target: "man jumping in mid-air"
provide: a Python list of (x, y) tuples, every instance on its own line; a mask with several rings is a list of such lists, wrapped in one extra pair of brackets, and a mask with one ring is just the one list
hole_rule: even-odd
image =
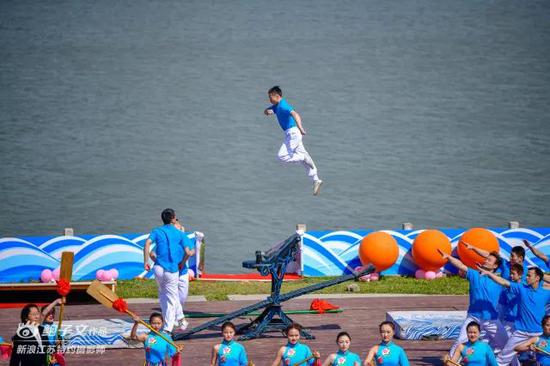
[(284, 163), (302, 163), (306, 169), (308, 175), (313, 181), (313, 195), (318, 195), (323, 182), (318, 176), (315, 164), (303, 144), (302, 137), (306, 132), (302, 125), (300, 115), (282, 97), (282, 92), (279, 86), (275, 86), (268, 90), (268, 97), (272, 105), (264, 110), (264, 115), (276, 115), (279, 123), (285, 134), (285, 139), (278, 153), (278, 159)]

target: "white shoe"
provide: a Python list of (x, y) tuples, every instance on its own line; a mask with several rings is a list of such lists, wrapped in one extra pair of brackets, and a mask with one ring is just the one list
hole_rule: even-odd
[(185, 318), (183, 318), (178, 321), (177, 326), (178, 330), (185, 331), (188, 327), (189, 323), (188, 322)]
[(313, 194), (314, 196), (318, 196), (319, 195), (321, 186), (323, 182), (322, 180), (316, 180), (315, 182), (314, 180), (313, 190)]

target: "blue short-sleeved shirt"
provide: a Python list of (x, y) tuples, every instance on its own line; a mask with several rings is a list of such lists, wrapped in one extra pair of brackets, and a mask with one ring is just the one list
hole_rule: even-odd
[(276, 114), (280, 127), (285, 131), (290, 128), (297, 126), (294, 118), (292, 117), (291, 112), (293, 111), (293, 107), (287, 103), (285, 99), (281, 99), (279, 103), (268, 108)]
[(490, 346), (486, 343), (478, 340), (474, 343), (469, 342), (469, 341), (463, 344), (463, 348), (461, 352), (462, 363), (466, 365), (479, 366), (498, 366), (494, 353)]
[(501, 311), (499, 314), (499, 318), (507, 322), (513, 322), (517, 319), (517, 315), (519, 298), (517, 295), (513, 294), (509, 288), (505, 288), (501, 293), (499, 300), (499, 305), (501, 305)]
[(218, 351), (218, 362), (219, 366), (247, 366), (248, 362), (246, 351), (244, 347), (239, 343), (235, 341), (227, 342), (224, 340), (220, 345)]
[[(549, 353), (550, 353), (550, 336), (546, 335), (542, 335), (538, 337), (538, 341), (535, 344), (537, 347)], [(536, 352), (536, 358), (539, 365), (544, 366), (550, 366), (550, 356), (547, 355), (540, 352)]]
[(361, 365), (361, 361), (360, 357), (356, 354), (352, 352), (349, 351), (343, 352), (339, 350), (336, 354), (336, 356), (331, 366), (354, 366)]
[[(501, 273), (501, 277), (507, 280), (510, 280), (511, 265), (510, 261), (506, 260), (503, 259), (500, 265), (497, 270)], [(528, 267), (525, 261), (524, 261), (522, 265), (523, 267), (523, 272), (521, 281), (524, 282), (526, 281), (527, 271), (528, 273)]]
[(151, 233), (149, 237), (150, 240), (156, 243), (155, 251), (156, 255), (156, 263), (169, 272), (178, 272), (179, 268), (178, 267), (184, 256), (184, 246), (186, 235), (171, 224), (168, 224), (154, 229)]
[[(185, 249), (191, 250), (195, 249), (195, 243), (184, 234), (184, 257), (185, 255)], [(188, 269), (189, 269), (188, 265), (188, 261), (186, 261), (180, 271), (180, 275), (184, 275), (188, 273)]]
[(502, 290), (502, 286), (493, 281), (489, 276), (481, 276), (478, 271), (468, 268), (466, 273), (466, 277), (470, 284), (469, 295), (469, 303), (468, 314), (469, 314), (482, 320), (493, 320), (498, 318), (498, 302)]
[(510, 289), (513, 294), (519, 297), (518, 302), (518, 307), (517, 318), (514, 324), (516, 330), (531, 333), (535, 333), (542, 332), (541, 322), (545, 314), (545, 307), (550, 299), (550, 291), (543, 289), (542, 280), (537, 289), (522, 283), (510, 283)]
[(385, 343), (380, 343), (374, 359), (377, 366), (409, 366), (409, 362), (407, 357), (403, 349), (392, 342)]
[[(176, 349), (160, 336), (152, 332), (147, 335), (147, 338), (144, 343), (144, 346), (147, 364), (152, 366), (157, 365), (166, 365), (165, 360), (166, 356), (171, 357), (176, 354)], [(171, 340), (171, 336), (167, 333), (162, 334)]]
[[(281, 363), (282, 366), (288, 366), (293, 365), (298, 362), (308, 358), (308, 357), (312, 356), (312, 352), (308, 346), (300, 343), (297, 343), (294, 345), (287, 343), (285, 350), (282, 356)], [(313, 358), (306, 363), (303, 363), (303, 365), (311, 366), (315, 361)]]

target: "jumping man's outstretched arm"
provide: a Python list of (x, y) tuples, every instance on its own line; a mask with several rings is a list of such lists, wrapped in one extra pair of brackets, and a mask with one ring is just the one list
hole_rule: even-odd
[(454, 266), (458, 269), (464, 271), (465, 273), (468, 269), (468, 267), (458, 259), (453, 257), (450, 255), (438, 249), (438, 251), (442, 257), (446, 259)]
[(291, 116), (293, 117), (296, 122), (296, 124), (302, 135), (306, 135), (306, 132), (302, 125), (301, 117), (300, 116), (297, 112), (293, 110), (293, 111), (290, 112)]

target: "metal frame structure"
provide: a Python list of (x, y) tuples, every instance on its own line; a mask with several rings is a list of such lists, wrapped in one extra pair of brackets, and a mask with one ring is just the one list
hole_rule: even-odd
[[(375, 268), (371, 266), (360, 272), (354, 271), (350, 274), (295, 290), (284, 294), (280, 294), (287, 266), (299, 252), (300, 248), (301, 238), (298, 234), (294, 234), (283, 242), (266, 253), (256, 251), (256, 260), (243, 261), (243, 267), (257, 269), (263, 276), (271, 274), (271, 294), (264, 300), (240, 309), (174, 336), (175, 341), (188, 338), (193, 334), (262, 308), (266, 308), (259, 316), (250, 323), (238, 327), (238, 333), (241, 334), (239, 340), (246, 340), (260, 337), (263, 333), (272, 331), (283, 330), (294, 321), (282, 310), (282, 303), (296, 297), (360, 277), (373, 272)], [(313, 335), (302, 329), (301, 336), (307, 339), (316, 339)]]

